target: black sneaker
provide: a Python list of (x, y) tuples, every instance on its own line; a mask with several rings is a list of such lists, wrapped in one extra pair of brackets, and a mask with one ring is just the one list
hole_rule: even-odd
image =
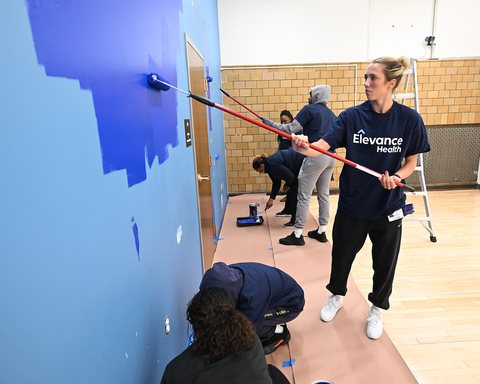
[(291, 339), (291, 335), (286, 325), (287, 324), (283, 324), (284, 330), (282, 333), (276, 333), (269, 339), (265, 341), (262, 341), (262, 345), (264, 350), (265, 355), (271, 354), (272, 353), (277, 350), (280, 346), (287, 344), (290, 340)]
[(318, 228), (317, 230), (313, 230), (308, 232), (308, 237), (315, 239), (322, 243), (324, 243), (328, 241), (325, 232), (324, 232), (320, 234), (318, 232)]
[(287, 213), (282, 210), (283, 211), (277, 212), (275, 216), (278, 217), (289, 217), (292, 215), (289, 213)]
[(282, 238), (279, 240), (280, 244), (285, 245), (296, 245), (301, 246), (305, 245), (305, 242), (302, 235), (298, 238), (295, 236), (295, 232), (292, 232), (290, 235), (284, 238)]
[(295, 221), (290, 221), (286, 223), (283, 226), (286, 228), (294, 228), (295, 224)]

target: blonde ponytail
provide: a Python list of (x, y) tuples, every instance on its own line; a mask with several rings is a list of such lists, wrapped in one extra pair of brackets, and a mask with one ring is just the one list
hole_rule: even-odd
[(387, 82), (395, 79), (396, 83), (392, 91), (393, 92), (397, 87), (400, 83), (404, 73), (410, 66), (410, 61), (406, 56), (401, 56), (397, 59), (390, 57), (381, 57), (376, 59), (371, 62), (377, 64), (382, 64), (384, 67), (383, 71), (385, 78)]

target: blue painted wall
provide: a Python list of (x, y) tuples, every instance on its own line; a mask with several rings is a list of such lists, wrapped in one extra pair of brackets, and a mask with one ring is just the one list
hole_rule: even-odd
[[(155, 92), (146, 85), (146, 74), (157, 72), (181, 89), (188, 89), (184, 34), (188, 34), (205, 58), (206, 74), (220, 81), (220, 58), (216, 1), (104, 0), (28, 0), (23, 2), (17, 0), (0, 4), (0, 232), (0, 381), (5, 384), (24, 383), (158, 383), (167, 363), (186, 347), (188, 334), (185, 312), (187, 302), (197, 290), (202, 273), (193, 149), (185, 145), (184, 119), (190, 119), (189, 99), (179, 92)], [(215, 221), (220, 228), (227, 198), (223, 118), (221, 111), (208, 109), (210, 152), (213, 157), (212, 180)], [(212, 89), (208, 97), (221, 104), (221, 93)], [(164, 320), (168, 313), (172, 333), (165, 337)]]

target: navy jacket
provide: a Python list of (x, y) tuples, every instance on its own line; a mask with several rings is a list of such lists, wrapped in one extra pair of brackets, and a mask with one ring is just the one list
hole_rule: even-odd
[(270, 198), (275, 199), (279, 191), (283, 179), (289, 188), (296, 180), (305, 156), (291, 149), (287, 149), (278, 151), (266, 158), (264, 162), (265, 166), (265, 171), (270, 177), (272, 181), (272, 187), (270, 195)]
[(302, 312), (305, 302), (303, 290), (297, 282), (290, 276), (284, 272), (276, 268), (259, 263), (249, 262), (228, 265), (230, 268), (234, 268), (240, 271), (243, 276), (243, 285), (238, 296), (237, 309), (241, 312), (254, 323), (257, 330), (263, 329), (264, 317), (268, 309), (278, 308), (282, 308), (294, 313)]

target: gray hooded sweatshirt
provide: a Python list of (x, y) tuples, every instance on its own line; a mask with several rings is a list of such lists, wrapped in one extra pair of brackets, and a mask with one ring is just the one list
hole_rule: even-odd
[(311, 93), (312, 104), (305, 105), (296, 116), (293, 122), (289, 124), (285, 124), (273, 123), (272, 126), (279, 130), (290, 134), (295, 133), (303, 129), (304, 134), (309, 137), (309, 142), (316, 142), (330, 129), (336, 117), (334, 113), (326, 106), (331, 94), (331, 87), (328, 85), (320, 85), (312, 88)]

